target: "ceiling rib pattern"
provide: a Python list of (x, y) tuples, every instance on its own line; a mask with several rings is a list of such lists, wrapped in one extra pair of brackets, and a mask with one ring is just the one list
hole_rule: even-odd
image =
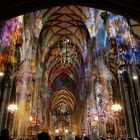
[(64, 113), (69, 112), (69, 113), (73, 111), (74, 111), (76, 103), (76, 99), (73, 93), (66, 89), (62, 88), (63, 89), (58, 90), (55, 92), (53, 94), (51, 98), (50, 105), (52, 113), (53, 112), (59, 113), (63, 110), (60, 109), (62, 109), (62, 105), (65, 106), (66, 112)]
[[(41, 37), (43, 40), (44, 36), (45, 36), (50, 44), (52, 43), (53, 44), (59, 40), (61, 40), (64, 38), (68, 38), (72, 40), (73, 42), (81, 47), (82, 47), (86, 45), (83, 45), (83, 41), (85, 38), (88, 39), (90, 35), (89, 36), (89, 32), (84, 22), (84, 20), (90, 18), (88, 17), (84, 17), (84, 18), (81, 16), (81, 11), (90, 12), (87, 10), (85, 11), (84, 7), (82, 10), (76, 10), (79, 9), (79, 8), (75, 6), (67, 6), (68, 7), (55, 8), (58, 10), (54, 10), (54, 8), (51, 9), (53, 10), (49, 10), (44, 14), (43, 18), (44, 18), (43, 22), (44, 21), (43, 25), (44, 25), (41, 33)], [(85, 48), (80, 48), (81, 53), (87, 49)], [(75, 7), (75, 11), (71, 10), (71, 8), (69, 7)], [(76, 11), (80, 11), (80, 12), (76, 13)], [(47, 46), (44, 47), (47, 48)], [(82, 15), (84, 15), (83, 13)], [(48, 43), (47, 45), (49, 45)]]
[[(87, 48), (87, 42), (90, 37), (90, 32), (87, 26), (87, 25), (91, 24), (89, 23), (90, 16), (91, 18), (91, 13), (90, 8), (78, 6), (64, 6), (60, 7), (57, 7), (46, 10), (43, 15), (42, 20), (43, 22), (43, 26), (40, 35), (40, 51), (41, 57), (42, 55), (44, 59), (45, 60), (41, 61), (44, 66), (44, 72), (46, 75), (49, 88), (51, 88), (52, 94), (50, 106), (52, 112), (59, 112), (60, 114), (62, 107), (66, 112), (70, 112), (74, 111), (75, 106), (76, 102), (75, 95), (71, 92), (77, 92), (76, 90), (80, 87), (81, 81), (81, 76), (83, 64), (86, 60)], [(77, 56), (76, 63), (72, 63), (72, 60), (68, 65), (64, 65), (61, 59), (61, 57), (60, 53), (61, 53), (64, 40), (70, 40), (71, 43), (75, 46), (68, 51), (70, 51), (69, 53), (73, 52), (72, 53), (76, 52)], [(67, 84), (62, 84), (65, 86), (58, 86), (57, 92), (53, 93), (56, 89), (52, 89), (57, 87), (56, 86), (56, 85), (60, 85), (65, 81), (69, 83)], [(94, 24), (95, 23), (91, 23), (93, 26)], [(76, 88), (75, 85), (76, 85), (78, 86)], [(60, 44), (60, 48), (59, 46), (58, 44)], [(67, 88), (67, 90), (65, 89), (63, 88)], [(65, 75), (64, 77), (62, 76)], [(55, 80), (58, 79), (60, 80)]]

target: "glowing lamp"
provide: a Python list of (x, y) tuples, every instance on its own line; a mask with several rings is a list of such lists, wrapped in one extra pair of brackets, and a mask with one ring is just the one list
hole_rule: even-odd
[(29, 120), (32, 121), (33, 119), (32, 115), (31, 117), (30, 115)]
[(0, 76), (4, 76), (4, 72), (0, 72)]
[(120, 104), (116, 104), (112, 105), (112, 108), (111, 108), (114, 112), (118, 112), (123, 109), (122, 108), (120, 105)]
[(68, 129), (65, 129), (64, 133), (65, 131), (66, 135), (68, 133)]
[(58, 134), (59, 132), (58, 128), (57, 130), (56, 128), (55, 133)]
[(18, 106), (15, 104), (10, 104), (7, 109), (8, 109), (9, 112), (13, 113), (18, 110)]
[(133, 75), (133, 79), (136, 80), (137, 80), (138, 77), (135, 75)]

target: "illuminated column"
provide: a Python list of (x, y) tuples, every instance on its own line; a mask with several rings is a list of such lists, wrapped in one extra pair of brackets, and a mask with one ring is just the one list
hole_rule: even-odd
[(1, 90), (1, 95), (0, 97), (2, 101), (0, 104), (0, 130), (1, 130), (8, 127), (7, 121), (8, 117), (7, 107), (10, 101), (11, 95), (12, 83), (11, 79), (7, 78), (10, 76), (6, 74), (8, 73), (5, 73), (5, 76), (3, 75), (4, 76), (2, 80), (3, 80), (1, 84), (3, 90)]
[(7, 108), (10, 113), (10, 119), (8, 123), (10, 124), (8, 124), (9, 126), (9, 130), (11, 133), (12, 136), (13, 134), (13, 129), (14, 125), (13, 120), (15, 113), (18, 109), (18, 108), (17, 104), (10, 104), (10, 106), (9, 104)]
[(93, 75), (92, 75), (90, 79), (90, 97), (91, 107), (96, 108), (96, 102), (95, 97), (96, 99), (95, 94), (95, 77), (97, 76)]
[(106, 135), (106, 117), (102, 115), (99, 116), (99, 122), (98, 120), (99, 124), (99, 135), (105, 137)]
[(112, 107), (113, 113), (114, 111), (115, 125), (115, 137), (120, 137), (121, 136), (121, 132), (120, 119), (120, 114), (119, 113), (122, 109), (122, 107), (118, 104), (113, 104)]
[(30, 94), (29, 93), (27, 89), (27, 85), (29, 69), (30, 65), (28, 62), (28, 60), (26, 60), (20, 67), (20, 69), (18, 73), (16, 89), (17, 103), (19, 108), (18, 112), (14, 117), (14, 126), (13, 124), (15, 135), (20, 136), (21, 136), (25, 135), (27, 127), (27, 124), (29, 120), (28, 112), (29, 112), (28, 106), (29, 108), (29, 103), (28, 98)]

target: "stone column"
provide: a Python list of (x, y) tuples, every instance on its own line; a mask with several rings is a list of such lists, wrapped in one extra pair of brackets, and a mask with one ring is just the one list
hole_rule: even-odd
[(121, 136), (121, 132), (120, 121), (120, 113), (117, 111), (114, 112), (115, 126), (115, 135), (117, 138)]
[(131, 102), (131, 98), (130, 93), (131, 95), (130, 90), (130, 85), (128, 83), (128, 75), (126, 72), (126, 75), (125, 73), (120, 81), (122, 89), (123, 96), (121, 97), (123, 97), (124, 105), (124, 111), (126, 119), (127, 131), (128, 136), (131, 137), (135, 137), (135, 133), (134, 128), (135, 130), (133, 120), (133, 114), (131, 104), (132, 104)]
[(5, 128), (7, 128), (7, 118), (8, 112), (7, 114), (7, 109), (10, 99), (11, 95), (11, 91), (10, 88), (12, 88), (11, 85), (12, 87), (11, 83), (7, 77), (7, 76), (3, 79), (4, 81), (3, 82), (3, 86), (1, 92), (1, 99), (0, 114), (0, 130), (1, 130)]
[(139, 110), (140, 112), (140, 107), (138, 106), (140, 102), (140, 95), (139, 93), (140, 89), (138, 78), (137, 79), (133, 79), (133, 77), (134, 75), (138, 77), (136, 70), (136, 66), (134, 65), (133, 64), (130, 68), (130, 72), (129, 72), (130, 74), (128, 75), (130, 80), (131, 90), (131, 99), (132, 107), (134, 122), (135, 132), (135, 136), (138, 136), (136, 137), (140, 136), (140, 118), (139, 114), (140, 116)]

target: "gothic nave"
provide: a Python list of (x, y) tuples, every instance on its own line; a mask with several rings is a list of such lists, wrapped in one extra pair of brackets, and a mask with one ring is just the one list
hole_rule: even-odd
[(136, 137), (140, 137), (140, 48), (140, 29), (135, 31), (133, 27), (138, 24), (132, 25), (135, 21), (113, 13), (88, 7), (75, 5), (62, 6), (52, 7), (24, 14), (1, 22), (0, 27), (0, 131), (7, 127), (10, 132), (10, 135), (15, 138), (30, 138), (42, 131), (48, 132), (52, 138), (56, 135), (65, 136), (69, 131), (76, 135), (86, 135), (90, 136), (94, 134), (100, 137), (121, 138)]

